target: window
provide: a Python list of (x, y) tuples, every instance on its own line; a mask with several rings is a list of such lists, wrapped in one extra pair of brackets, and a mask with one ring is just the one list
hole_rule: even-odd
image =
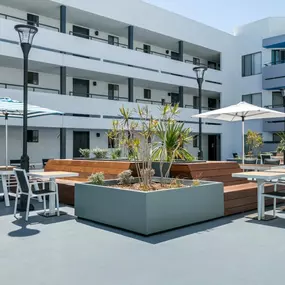
[(208, 68), (213, 69), (217, 69), (217, 64), (215, 62), (209, 61), (208, 62)]
[(111, 100), (118, 100), (119, 98), (119, 85), (109, 84), (108, 85), (108, 99)]
[(144, 44), (143, 47), (143, 52), (146, 53), (150, 54), (151, 52), (151, 46), (146, 44)]
[(28, 84), (39, 85), (39, 74), (34, 72), (28, 72)]
[(193, 99), (193, 108), (195, 109), (199, 109), (199, 98), (196, 96), (194, 96)]
[(151, 99), (151, 90), (149, 89), (144, 89), (144, 99)]
[(196, 148), (198, 147), (198, 135), (194, 135), (196, 136), (193, 136), (193, 147)]
[(195, 57), (193, 57), (193, 64), (196, 65), (200, 65), (200, 59)]
[(279, 135), (277, 133), (273, 133), (273, 142), (276, 143), (280, 143), (281, 139)]
[(250, 104), (256, 105), (257, 106), (262, 107), (262, 93), (254, 93), (256, 94), (252, 94), (242, 95), (242, 101), (246, 102)]
[(118, 148), (118, 144), (119, 146), (118, 141), (118, 137), (116, 138), (112, 138), (108, 137), (108, 148)]
[(272, 60), (271, 60), (273, 65), (278, 64), (284, 63), (285, 61), (285, 50), (272, 50)]
[(39, 141), (39, 131), (37, 130), (28, 130), (27, 133), (27, 142), (36, 143), (40, 142)]
[(283, 107), (283, 97), (281, 93), (282, 92), (275, 91), (277, 92), (272, 92), (272, 104), (273, 108), (276, 107)]
[(74, 25), (73, 24), (73, 29), (72, 31), (74, 36), (80, 37), (83, 38), (89, 39), (89, 29), (81, 27)]
[(112, 45), (119, 46), (119, 37), (114, 36), (110, 35), (108, 37), (108, 44)]
[(39, 16), (33, 14), (29, 14), (28, 12), (27, 17), (27, 23), (28, 25), (39, 26)]
[(262, 63), (262, 59), (261, 52), (256, 53), (242, 56), (242, 76), (244, 77), (259, 74), (261, 73)]

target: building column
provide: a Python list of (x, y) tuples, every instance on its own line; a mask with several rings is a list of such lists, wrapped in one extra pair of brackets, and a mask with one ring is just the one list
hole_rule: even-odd
[(183, 62), (184, 60), (184, 42), (183, 41), (179, 41), (179, 60)]
[[(179, 107), (183, 108), (184, 106), (184, 88), (185, 87), (181, 86), (179, 88)], [(182, 62), (184, 62), (184, 43), (183, 41), (179, 41), (179, 60)]]
[(66, 6), (62, 5), (60, 7), (60, 32), (62, 33), (66, 33), (66, 21), (67, 23), (66, 14)]
[[(128, 78), (128, 100), (129, 102), (133, 102), (134, 100), (134, 79), (132, 78)], [(134, 49), (134, 28), (133, 26), (129, 26), (128, 29), (128, 49)]]
[(134, 49), (134, 28), (133, 26), (129, 26), (128, 29), (128, 48), (130, 49)]
[(184, 88), (185, 87), (181, 86), (179, 88), (179, 107), (183, 108), (184, 106)]
[(132, 78), (128, 78), (128, 101), (130, 102), (134, 102), (134, 79)]
[[(66, 159), (66, 128), (60, 128), (60, 159)], [(67, 91), (66, 85), (67, 79), (67, 75), (66, 68), (65, 66), (61, 66), (60, 69), (60, 94), (65, 95), (66, 95)], [(60, 7), (60, 32), (62, 33), (66, 33), (66, 21), (67, 23), (66, 14), (66, 6), (62, 5)]]

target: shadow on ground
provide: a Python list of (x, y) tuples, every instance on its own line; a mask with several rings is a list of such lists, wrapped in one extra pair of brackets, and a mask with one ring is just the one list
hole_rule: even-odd
[(285, 212), (277, 210), (278, 217), (272, 220), (264, 221), (260, 221), (256, 219), (250, 219), (246, 221), (247, 223), (261, 225), (265, 226), (278, 228), (285, 229)]
[(142, 241), (151, 244), (157, 244), (161, 243), (186, 236), (199, 233), (202, 234), (209, 231), (213, 230), (218, 227), (224, 226), (232, 222), (237, 219), (241, 218), (245, 216), (245, 214), (240, 214), (233, 216), (229, 217), (225, 217), (213, 220), (176, 229), (156, 234), (149, 236), (145, 236), (141, 235), (128, 231), (112, 227), (102, 224), (80, 219), (76, 219), (77, 222), (93, 227), (97, 229), (108, 231), (117, 234)]

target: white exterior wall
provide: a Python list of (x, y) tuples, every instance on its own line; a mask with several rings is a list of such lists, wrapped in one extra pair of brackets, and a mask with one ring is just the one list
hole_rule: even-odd
[[(66, 5), (68, 10), (72, 12), (73, 17), (77, 16), (82, 19), (94, 16), (105, 18), (104, 23), (110, 22), (110, 27), (107, 23), (105, 28), (96, 29), (94, 22), (90, 21), (90, 27), (79, 25), (77, 20), (74, 25), (88, 28), (92, 37), (97, 29), (101, 38), (108, 39), (108, 35), (120, 36), (120, 43), (127, 44), (126, 31), (129, 24), (144, 31), (144, 36), (149, 32), (150, 40), (144, 43), (151, 45), (151, 50), (166, 55), (166, 50), (177, 52), (179, 41), (211, 50), (220, 56), (221, 71), (208, 69), (203, 86), (203, 90), (220, 93), (220, 100), (221, 108), (241, 101), (241, 95), (263, 92), (263, 105), (272, 105), (271, 92), (262, 90), (262, 74), (241, 78), (241, 55), (262, 51), (263, 64), (270, 61), (270, 50), (262, 49), (262, 38), (284, 34), (285, 18), (270, 18), (238, 28), (234, 36), (220, 31), (197, 22), (153, 6), (140, 1), (120, 0), (122, 1), (106, 0), (99, 3), (92, 0), (39, 0), (39, 11), (41, 3), (50, 3), (57, 12), (53, 19), (45, 16), (47, 12), (43, 9), (39, 14), (41, 23), (59, 27), (59, 5)], [(75, 78), (91, 78), (98, 83), (94, 87), (90, 79), (90, 93), (108, 95), (108, 83), (116, 83), (108, 79), (108, 75), (117, 76), (125, 79), (132, 78), (154, 83), (175, 86), (178, 94), (178, 86), (182, 86), (197, 90), (197, 84), (192, 64), (179, 62), (161, 56), (151, 55), (114, 46), (105, 43), (79, 38), (68, 34), (72, 29), (73, 23), (68, 19), (67, 34), (61, 34), (52, 30), (40, 28), (34, 42), (34, 46), (30, 55), (30, 61), (34, 64), (47, 67), (50, 71), (40, 73), (40, 82), (39, 87), (59, 89), (59, 75), (53, 74), (52, 70), (64, 66), (80, 75)], [(122, 102), (113, 102), (105, 100), (46, 94), (39, 92), (30, 92), (30, 102), (69, 113), (100, 115), (100, 118), (90, 118), (64, 117), (64, 121), (60, 118), (51, 117), (47, 120), (40, 117), (36, 122), (31, 120), (31, 126), (57, 129), (63, 126), (69, 128), (68, 135), (68, 144), (72, 143), (72, 130), (91, 130), (92, 145), (105, 144), (106, 139), (96, 137), (96, 132), (103, 132), (111, 126), (111, 119), (103, 119), (104, 115), (117, 115)], [(232, 152), (238, 152), (241, 148), (241, 124), (223, 123), (223, 126), (203, 125), (203, 132), (207, 134), (221, 134), (221, 150), (223, 159), (231, 156)], [(10, 58), (12, 63), (22, 60), (22, 52), (16, 43), (18, 39), (14, 29), (15, 21), (0, 18), (0, 40), (5, 38), (6, 42), (0, 41), (0, 62), (3, 57)], [(9, 69), (0, 66), (0, 82), (15, 84), (22, 82), (22, 72), (18, 69)], [(166, 103), (170, 101), (167, 89), (151, 88), (152, 92), (151, 100), (158, 101), (165, 99)], [(155, 34), (166, 37), (163, 40), (171, 39), (171, 43), (176, 42), (177, 46), (171, 49), (163, 45), (159, 46), (151, 42)], [(27, 11), (1, 6), (1, 12), (25, 19)], [(187, 121), (198, 121), (190, 118), (199, 111), (191, 109), (183, 109), (179, 119)], [(197, 92), (184, 92), (184, 105), (193, 105), (193, 96), (197, 96)], [(246, 123), (246, 129), (250, 128), (262, 132), (262, 121)], [(135, 86), (134, 92), (135, 100), (143, 98), (143, 87)], [(119, 84), (121, 97), (127, 97), (128, 89), (125, 81)], [(4, 93), (16, 99), (21, 99), (21, 91), (7, 90)], [(72, 76), (68, 75), (67, 82), (67, 92), (72, 91)], [(133, 47), (143, 48), (144, 42), (136, 39)], [(118, 33), (108, 32), (114, 24), (118, 22)], [(106, 80), (96, 80), (97, 73), (106, 75)], [(198, 131), (198, 124), (188, 124), (196, 134)], [(203, 139), (204, 153), (208, 151), (207, 138)], [(184, 60), (193, 60), (193, 54), (184, 54)], [(96, 59), (76, 57), (71, 54), (85, 55)], [(207, 97), (204, 95), (202, 105), (208, 106)], [(135, 104), (125, 102), (125, 106), (134, 108)], [(197, 56), (203, 64), (207, 64), (207, 60)], [(64, 52), (67, 54), (45, 50), (50, 49)], [(14, 121), (12, 125), (20, 125), (20, 121)], [(206, 82), (208, 81), (219, 82), (223, 85)], [(73, 147), (68, 147), (69, 157)], [(141, 10), (148, 17), (141, 17)], [(4, 3), (10, 3), (6, 0), (0, 0)], [(15, 6), (17, 1), (11, 0)], [(151, 106), (156, 114), (155, 106)], [(0, 124), (4, 123), (0, 118)], [(270, 134), (264, 134), (267, 138)], [(175, 76), (170, 73), (181, 75)]]

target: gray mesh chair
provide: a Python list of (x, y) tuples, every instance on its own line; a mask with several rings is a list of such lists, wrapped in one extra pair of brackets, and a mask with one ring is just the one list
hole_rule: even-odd
[(269, 154), (262, 154), (260, 155), (261, 159), (261, 164), (264, 164), (265, 159), (271, 159), (271, 156), (273, 155)]
[(257, 163), (257, 159), (255, 158), (245, 158), (244, 160), (244, 164), (256, 164)]
[[(14, 211), (14, 215), (16, 218), (17, 205), (19, 196), (22, 195), (27, 195), (28, 197), (27, 202), (27, 206), (26, 211), (25, 220), (28, 221), (30, 203), (30, 199), (33, 198), (42, 196), (43, 198), (44, 210), (46, 213), (46, 196), (55, 195), (56, 199), (57, 213), (58, 217), (60, 215), (59, 210), (59, 203), (58, 188), (56, 183), (54, 182), (49, 182), (51, 183), (55, 183), (55, 191), (48, 190), (44, 189), (36, 190), (35, 192), (34, 186), (36, 186), (37, 182), (31, 183), (30, 185), (27, 175), (26, 171), (22, 169), (14, 169), (14, 173), (17, 181), (17, 187), (15, 204)], [(42, 182), (38, 183), (42, 185)]]
[(264, 164), (269, 165), (280, 165), (280, 159), (264, 159)]

